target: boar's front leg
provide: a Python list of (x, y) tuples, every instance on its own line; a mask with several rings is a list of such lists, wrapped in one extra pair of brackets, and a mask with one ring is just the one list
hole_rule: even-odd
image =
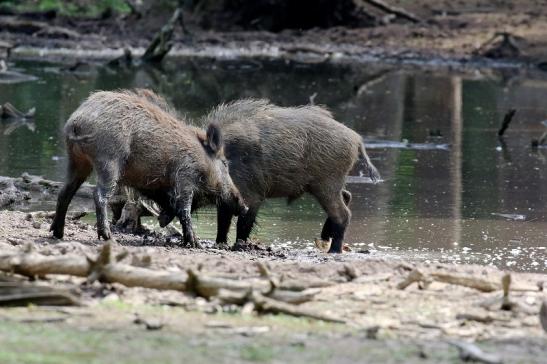
[(216, 243), (219, 244), (227, 243), (228, 235), (230, 228), (233, 215), (233, 209), (226, 205), (227, 204), (220, 203), (217, 208), (217, 232)]
[(190, 247), (199, 248), (201, 247), (194, 233), (191, 218), (191, 211), (193, 196), (193, 192), (180, 192), (176, 198), (175, 207), (176, 213), (183, 229), (183, 236), (184, 242), (190, 246)]
[(236, 241), (240, 240), (247, 241), (254, 226), (259, 207), (259, 205), (249, 204), (249, 209), (246, 214), (238, 216), (237, 224)]

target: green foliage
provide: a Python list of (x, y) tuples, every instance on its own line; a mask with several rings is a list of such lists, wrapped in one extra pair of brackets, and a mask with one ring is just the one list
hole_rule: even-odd
[(0, 6), (11, 9), (16, 12), (34, 12), (57, 11), (59, 15), (92, 18), (98, 17), (109, 9), (115, 13), (121, 14), (131, 12), (129, 7), (124, 0), (99, 0), (95, 1), (91, 0), (69, 1), (65, 0), (27, 0), (15, 1), (11, 0), (3, 1), (0, 0)]

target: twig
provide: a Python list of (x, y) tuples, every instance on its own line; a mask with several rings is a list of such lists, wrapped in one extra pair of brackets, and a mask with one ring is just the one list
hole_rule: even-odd
[(292, 316), (316, 319), (328, 322), (341, 323), (346, 323), (346, 321), (340, 318), (334, 317), (329, 315), (308, 310), (289, 304), (266, 297), (254, 291), (251, 295), (252, 301), (257, 309), (262, 312), (287, 314)]
[(509, 126), (516, 112), (516, 109), (510, 109), (505, 115), (501, 126), (498, 132), (498, 136), (501, 137), (502, 137)]
[(450, 344), (458, 348), (460, 357), (462, 361), (474, 361), (483, 363), (488, 364), (501, 364), (502, 361), (497, 355), (483, 352), (479, 347), (472, 343), (461, 342), (455, 341), (449, 341), (449, 345)]
[(474, 277), (441, 272), (432, 272), (425, 274), (417, 269), (413, 269), (404, 280), (397, 285), (397, 289), (404, 289), (415, 282), (424, 282), (428, 283), (428, 280), (432, 279), (439, 282), (447, 283), (466, 287), (476, 289), (483, 292), (492, 292), (500, 289), (502, 287), (498, 284), (484, 279)]
[(414, 23), (419, 23), (423, 21), (415, 15), (401, 8), (392, 6), (387, 4), (381, 0), (360, 0), (360, 2), (363, 2), (379, 9), (387, 13), (392, 14), (400, 18), (408, 20)]

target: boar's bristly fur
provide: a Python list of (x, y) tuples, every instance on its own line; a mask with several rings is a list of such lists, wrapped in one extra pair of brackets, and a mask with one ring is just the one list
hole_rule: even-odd
[(94, 195), (97, 214), (97, 227), (99, 238), (109, 239), (111, 235), (107, 220), (107, 202), (118, 183), (132, 187), (156, 201), (162, 208), (180, 219), (183, 228), (185, 243), (196, 244), (190, 217), (191, 209), (210, 203), (227, 204), (239, 211), (246, 209), (241, 196), (231, 180), (224, 154), (222, 134), (218, 125), (211, 123), (205, 131), (178, 120), (163, 98), (147, 90), (113, 92), (103, 91), (92, 93), (70, 117), (64, 128), (68, 158), (67, 183), (59, 195), (56, 213), (51, 229), (56, 237), (63, 238), (66, 210), (76, 191), (94, 169), (97, 174), (97, 187)]
[[(328, 215), (321, 236), (323, 240), (332, 239), (330, 252), (341, 252), (344, 234), (351, 216), (348, 206), (352, 195), (344, 189), (346, 177), (358, 161), (362, 160), (366, 171), (374, 182), (380, 179), (380, 175), (369, 159), (362, 141), (362, 137), (351, 129), (336, 121), (328, 110), (318, 106), (280, 107), (263, 100), (246, 99), (218, 106), (203, 119), (204, 123), (216, 122), (221, 127), (225, 142), (225, 155), (229, 162), (232, 178), (249, 207), (249, 213), (238, 218), (237, 229), (237, 239), (247, 240), (254, 224), (259, 207), (266, 198), (287, 197), (290, 201), (307, 192), (316, 198)], [(218, 209), (218, 227), (217, 242), (225, 242), (232, 216), (229, 206), (221, 204)]]

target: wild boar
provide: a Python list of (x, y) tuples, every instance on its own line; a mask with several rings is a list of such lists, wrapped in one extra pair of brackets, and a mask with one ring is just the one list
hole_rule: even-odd
[[(374, 183), (380, 179), (380, 175), (368, 157), (360, 135), (335, 120), (327, 109), (317, 106), (283, 107), (276, 106), (265, 100), (246, 99), (218, 106), (204, 118), (204, 123), (217, 122), (223, 132), (225, 143), (225, 155), (229, 162), (231, 177), (249, 207), (248, 214), (238, 217), (236, 239), (247, 240), (254, 225), (258, 209), (266, 198), (287, 197), (289, 202), (307, 192), (314, 196), (328, 215), (322, 230), (321, 237), (324, 241), (332, 240), (329, 253), (341, 253), (345, 231), (350, 221), (351, 213), (348, 207), (352, 195), (344, 189), (346, 177), (361, 157), (364, 168)], [(226, 242), (228, 233), (234, 213), (231, 207), (221, 203), (218, 207), (217, 243)]]
[(99, 238), (109, 239), (112, 235), (107, 222), (107, 202), (118, 183), (134, 188), (144, 195), (156, 201), (162, 209), (179, 218), (183, 229), (185, 243), (195, 246), (196, 240), (191, 221), (191, 211), (208, 203), (221, 203), (243, 213), (247, 209), (241, 195), (229, 175), (228, 164), (223, 151), (223, 140), (220, 128), (214, 123), (209, 124), (206, 131), (187, 125), (165, 109), (166, 105), (157, 104), (162, 98), (147, 90), (113, 92), (102, 91), (91, 94), (70, 117), (64, 128), (64, 132), (68, 157), (67, 180), (58, 197), (56, 212), (51, 228), (55, 237), (62, 238), (68, 205), (77, 190), (95, 168), (97, 176), (97, 185), (94, 195), (97, 217), (97, 230)]

